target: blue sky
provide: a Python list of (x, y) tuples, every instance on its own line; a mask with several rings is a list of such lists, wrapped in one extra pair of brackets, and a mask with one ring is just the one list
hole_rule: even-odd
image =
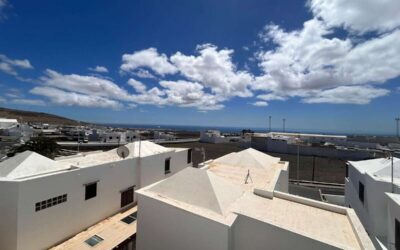
[(273, 117), (273, 127), (280, 128), (284, 117), (287, 121), (287, 128), (294, 130), (306, 130), (390, 134), (395, 132), (394, 117), (399, 116), (400, 88), (400, 32), (399, 1), (351, 1), (339, 0), (334, 2), (326, 0), (294, 1), (277, 0), (183, 1), (43, 1), (39, 3), (32, 1), (0, 0), (0, 105), (5, 107), (47, 112), (87, 121), (107, 123), (157, 124), (259, 127), (266, 126), (269, 114)]

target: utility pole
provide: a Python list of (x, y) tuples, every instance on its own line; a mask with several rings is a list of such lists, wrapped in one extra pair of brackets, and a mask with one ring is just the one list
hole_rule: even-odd
[(272, 116), (269, 116), (269, 132), (271, 132), (271, 122)]
[(300, 136), (298, 136), (297, 141), (297, 172), (296, 170), (297, 174), (297, 183), (299, 186), (299, 163), (300, 159), (299, 154), (300, 140)]
[(285, 132), (285, 124), (286, 120), (287, 119), (283, 118), (283, 132)]
[(395, 118), (396, 122), (396, 134), (397, 138), (400, 138), (399, 135), (399, 127), (400, 117), (396, 117), (398, 118)]
[(77, 145), (78, 149), (78, 154), (80, 150), (79, 146), (80, 148), (80, 121), (77, 123), (79, 124), (78, 131), (78, 147)]

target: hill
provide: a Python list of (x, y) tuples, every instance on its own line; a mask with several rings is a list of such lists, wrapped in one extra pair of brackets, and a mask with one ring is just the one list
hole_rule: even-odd
[(51, 114), (41, 112), (37, 112), (20, 110), (4, 108), (0, 107), (0, 117), (3, 118), (12, 118), (16, 119), (21, 122), (21, 120), (24, 122), (37, 122), (53, 124), (78, 125), (78, 121), (71, 119)]

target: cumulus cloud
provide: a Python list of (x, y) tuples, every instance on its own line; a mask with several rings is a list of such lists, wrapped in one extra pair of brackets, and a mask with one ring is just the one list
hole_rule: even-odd
[(137, 69), (143, 67), (149, 68), (154, 72), (162, 76), (169, 74), (173, 74), (177, 72), (176, 67), (169, 62), (168, 57), (164, 54), (159, 54), (156, 48), (148, 48), (148, 49), (137, 51), (131, 54), (123, 54), (122, 59), (123, 63), (120, 68), (122, 72), (132, 72)]
[(154, 79), (158, 78), (156, 77), (147, 70), (143, 69), (139, 69), (131, 73), (134, 75), (140, 78)]
[(268, 106), (268, 103), (264, 101), (255, 101), (257, 102), (253, 102), (252, 105), (260, 107), (263, 107)]
[(2, 54), (0, 54), (0, 71), (5, 72), (3, 73), (9, 74), (14, 76), (18, 76), (17, 70), (20, 69), (33, 69), (33, 67), (29, 61), (30, 60), (24, 59), (23, 60), (17, 59), (11, 59), (6, 56)]
[(107, 73), (109, 72), (107, 68), (103, 66), (97, 66), (93, 68), (91, 67), (88, 68), (89, 70), (94, 72), (101, 73)]
[(118, 85), (111, 81), (111, 80), (94, 76), (87, 76), (75, 74), (64, 74), (57, 72), (53, 70), (47, 69), (44, 76), (40, 78), (41, 82), (45, 85), (66, 90), (83, 94), (94, 96), (104, 97), (113, 99), (129, 101), (132, 99), (127, 91), (123, 89)]
[(308, 4), (314, 16), (322, 19), (325, 23), (331, 27), (339, 27), (341, 26), (353, 32), (362, 33), (371, 31), (384, 32), (392, 30), (400, 26), (400, 17), (399, 13), (400, 7), (400, 1), (396, 0), (350, 0), (352, 1), (344, 0), (310, 0)]
[(127, 83), (134, 88), (137, 93), (144, 93), (146, 90), (146, 85), (145, 85), (141, 82), (132, 78), (130, 78)]
[[(309, 103), (323, 102), (336, 103), (344, 103), (361, 104), (368, 104), (373, 98), (377, 98), (387, 94), (387, 90), (379, 89), (371, 89), (371, 84), (381, 84), (400, 75), (400, 58), (396, 56), (400, 53), (400, 43), (396, 42), (400, 39), (400, 30), (391, 31), (360, 41), (354, 41), (350, 38), (338, 38), (334, 36), (334, 30), (322, 20), (315, 18), (305, 22), (301, 30), (287, 31), (276, 25), (268, 24), (261, 36), (264, 41), (276, 46), (271, 50), (260, 50), (257, 55), (260, 66), (264, 74), (257, 77), (252, 87), (256, 90), (264, 90), (266, 94), (257, 96), (264, 101), (277, 100), (282, 100), (292, 97), (306, 97), (305, 101)], [(351, 98), (342, 98), (338, 96), (336, 100), (333, 95), (343, 95), (343, 91), (354, 93), (354, 89), (360, 90), (360, 94), (353, 97), (362, 99), (358, 101)], [(365, 98), (361, 98), (361, 94), (366, 94)]]
[(369, 86), (341, 86), (333, 89), (324, 90), (320, 92), (314, 96), (304, 98), (303, 101), (306, 103), (321, 103), (344, 104), (357, 104), (361, 105), (370, 103), (373, 99), (384, 96), (389, 94), (388, 90), (380, 88), (376, 88)]
[(118, 109), (122, 107), (122, 105), (120, 102), (103, 97), (99, 96), (82, 94), (62, 90), (52, 87), (36, 87), (29, 91), (33, 94), (44, 96), (50, 99), (51, 102), (58, 105), (69, 106), (95, 107), (108, 108)]
[(170, 60), (178, 69), (181, 75), (190, 80), (201, 83), (205, 87), (210, 88), (213, 93), (225, 97), (231, 97), (235, 96), (244, 97), (248, 97), (252, 96), (252, 92), (248, 88), (254, 78), (249, 72), (237, 70), (235, 65), (232, 61), (232, 55), (234, 51), (229, 49), (223, 49), (219, 50), (216, 46), (209, 44), (205, 44), (197, 47), (196, 51), (199, 55), (185, 55), (179, 52), (171, 56)]

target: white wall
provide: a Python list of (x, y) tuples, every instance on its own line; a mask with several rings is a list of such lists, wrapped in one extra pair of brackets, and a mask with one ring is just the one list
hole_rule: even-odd
[(168, 249), (179, 250), (229, 250), (229, 230), (228, 226), (224, 225), (170, 205), (140, 194), (138, 194), (138, 204), (137, 237), (136, 246), (138, 250), (164, 250)]
[[(386, 238), (388, 233), (387, 228), (388, 227), (387, 222), (387, 206), (388, 202), (385, 193), (391, 189), (390, 183), (379, 181), (368, 174), (363, 174), (361, 173), (351, 165), (349, 165), (349, 176), (345, 183), (345, 205), (353, 208), (375, 245), (378, 246), (375, 237)], [(358, 195), (359, 193), (359, 182), (364, 183), (364, 202), (361, 202)]]
[[(106, 165), (76, 170), (66, 173), (28, 180), (20, 183), (20, 193), (18, 207), (18, 249), (40, 249), (49, 247), (72, 236), (86, 228), (114, 214), (120, 210), (121, 191), (131, 186), (135, 185), (135, 166), (129, 166), (129, 161), (122, 161), (111, 165)], [(64, 194), (68, 194), (68, 201), (35, 213), (35, 203)], [(97, 196), (85, 201), (85, 184), (92, 182), (97, 180)]]
[(2, 181), (0, 184), (0, 245), (0, 249), (5, 250), (12, 250), (17, 248), (17, 215), (18, 187), (18, 183)]
[(306, 250), (313, 249), (340, 249), (324, 243), (292, 232), (276, 226), (247, 217), (239, 214), (232, 227), (233, 233), (233, 250), (248, 250), (271, 249), (291, 249), (302, 249)]
[[(186, 149), (184, 150), (180, 150), (177, 152), (168, 152), (160, 154), (154, 156), (144, 157), (142, 159), (142, 164), (140, 170), (141, 181), (140, 182), (141, 187), (147, 186), (160, 180), (166, 178), (183, 169), (187, 167), (191, 167), (192, 163), (187, 164), (187, 155), (188, 150)], [(170, 163), (170, 167), (171, 173), (165, 175), (164, 167), (165, 159), (171, 158)]]
[(388, 206), (388, 230), (387, 245), (389, 250), (395, 250), (395, 220), (396, 218), (399, 222), (400, 220), (400, 208), (399, 204), (395, 203), (391, 198), (387, 197), (388, 201), (389, 199)]
[[(136, 184), (135, 190), (139, 188), (137, 162), (141, 162), (141, 169), (144, 174), (143, 183), (150, 184), (166, 177), (164, 173), (164, 160), (166, 156), (171, 157), (171, 174), (191, 164), (186, 164), (187, 150), (183, 150), (177, 153), (173, 152), (146, 157), (141, 159), (127, 159), (107, 164), (73, 170), (67, 172), (14, 182), (0, 182), (0, 250), (11, 249), (40, 249), (47, 248), (59, 243), (106, 218), (120, 211), (121, 194), (120, 192)], [(67, 193), (68, 197), (67, 202), (35, 212), (35, 203), (59, 196)], [(97, 196), (85, 201), (85, 184), (89, 183), (97, 181)], [(135, 195), (134, 203), (138, 200)]]

